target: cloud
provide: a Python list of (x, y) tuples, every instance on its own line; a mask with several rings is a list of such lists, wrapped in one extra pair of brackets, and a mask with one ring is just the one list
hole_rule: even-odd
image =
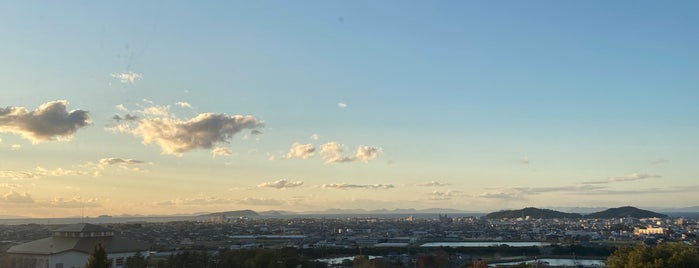
[(14, 151), (20, 150), (22, 146), (19, 144), (14, 144), (12, 145), (11, 146), (11, 150)]
[(63, 99), (42, 104), (38, 108), (31, 112), (23, 107), (12, 107), (0, 108), (0, 132), (7, 132), (17, 134), (35, 144), (40, 142), (49, 141), (66, 141), (71, 139), (78, 129), (89, 125), (91, 121), (87, 111), (81, 110), (73, 110), (68, 112), (66, 108), (69, 103)]
[(321, 188), (334, 189), (340, 189), (344, 190), (349, 189), (390, 189), (395, 188), (395, 186), (391, 184), (366, 184), (368, 185), (352, 184), (341, 183), (339, 184), (325, 184), (321, 185)]
[(339, 108), (343, 108), (343, 109), (348, 107), (348, 106), (347, 104), (342, 102), (338, 102), (337, 105)]
[(285, 204), (284, 202), (279, 200), (268, 198), (245, 198), (241, 200), (240, 199), (239, 203), (247, 205), (258, 206), (276, 206)]
[(526, 156), (523, 157), (523, 158), (519, 160), (519, 163), (524, 165), (528, 165), (530, 162), (529, 158)]
[(132, 159), (112, 158), (104, 158), (100, 159), (98, 164), (102, 169), (106, 166), (113, 165), (124, 165), (141, 164), (145, 163), (144, 161)]
[(325, 144), (321, 145), (320, 153), (323, 158), (327, 164), (334, 163), (341, 163), (359, 161), (366, 163), (373, 159), (377, 158), (379, 153), (381, 152), (381, 148), (376, 147), (364, 146), (359, 146), (356, 151), (354, 156), (343, 156), (344, 149), (344, 145), (337, 142), (330, 142)]
[(315, 133), (313, 134), (309, 137), (313, 140), (318, 140), (320, 139), (320, 135), (319, 135)]
[(463, 196), (463, 192), (461, 191), (448, 191), (444, 192), (440, 191), (436, 191), (429, 193), (430, 197), (427, 199), (434, 200), (449, 200), (453, 197)]
[(126, 105), (120, 104), (119, 104), (115, 106), (118, 110), (125, 112), (129, 112), (129, 110), (124, 106)]
[(127, 113), (122, 117), (119, 115), (118, 114), (112, 117), (112, 119), (118, 122), (123, 121), (121, 120), (128, 121), (135, 121), (139, 119), (139, 117), (134, 115), (129, 114)]
[(180, 106), (178, 107), (193, 109), (193, 107), (190, 103), (186, 102), (178, 102), (174, 104), (178, 106)]
[(161, 106), (156, 105), (154, 106), (147, 107), (141, 110), (140, 112), (145, 115), (158, 116), (162, 116), (166, 117), (169, 116), (170, 107), (169, 105)]
[(285, 179), (281, 179), (273, 182), (267, 182), (257, 185), (257, 187), (264, 187), (280, 189), (287, 188), (299, 187), (303, 185), (303, 181), (290, 181)]
[(34, 203), (34, 201), (32, 197), (27, 193), (20, 193), (13, 191), (8, 192), (10, 193), (5, 194), (0, 198), (0, 202), (9, 203)]
[(669, 160), (665, 159), (658, 159), (650, 161), (649, 160), (649, 164), (653, 165), (666, 164), (670, 162)]
[(435, 181), (431, 181), (429, 182), (417, 184), (417, 186), (430, 187), (435, 187), (448, 186), (451, 184), (447, 183), (442, 183)]
[(37, 177), (34, 173), (30, 172), (18, 171), (0, 171), (0, 178), (6, 178), (16, 180), (28, 179), (37, 178)]
[(96, 207), (101, 207), (101, 205), (96, 198), (86, 199), (77, 196), (69, 199), (65, 199), (61, 197), (57, 197), (50, 201), (45, 203), (45, 206), (49, 207), (58, 208), (73, 208)]
[(639, 173), (633, 173), (625, 176), (611, 177), (610, 176), (607, 180), (593, 181), (584, 182), (583, 184), (603, 184), (619, 182), (624, 182), (640, 180), (654, 178), (659, 178), (663, 176), (658, 175)]
[(360, 145), (357, 150), (354, 157), (354, 160), (360, 161), (366, 163), (368, 163), (370, 159), (371, 160), (377, 158), (379, 153), (381, 152), (381, 148), (366, 146), (362, 146)]
[(231, 156), (232, 154), (232, 153), (228, 148), (222, 147), (216, 147), (218, 148), (214, 148), (211, 152), (213, 156)]
[(302, 159), (306, 159), (313, 156), (315, 152), (315, 147), (311, 144), (306, 144), (294, 143), (289, 150), (289, 151), (286, 156), (287, 159), (297, 158)]
[(520, 195), (516, 193), (496, 192), (495, 193), (491, 192), (489, 193), (482, 193), (477, 196), (481, 198), (492, 199), (515, 200), (519, 200), (523, 199)]
[(260, 131), (255, 129), (251, 131), (250, 134), (253, 135), (259, 135), (264, 134)]
[(216, 145), (228, 142), (235, 134), (245, 129), (255, 129), (263, 126), (263, 122), (250, 115), (245, 116), (239, 115), (230, 116), (225, 114), (202, 113), (188, 120), (181, 120), (167, 115), (167, 108), (163, 106), (155, 106), (143, 110), (142, 113), (149, 116), (132, 123), (136, 125), (122, 124), (112, 129), (118, 132), (124, 132), (142, 138), (142, 144), (155, 144), (160, 146), (163, 154), (180, 155), (185, 152), (197, 149), (211, 149)]
[(142, 75), (131, 71), (127, 71), (129, 72), (126, 72), (111, 74), (112, 77), (120, 80), (121, 83), (128, 84), (134, 84), (136, 80), (138, 80), (142, 79)]

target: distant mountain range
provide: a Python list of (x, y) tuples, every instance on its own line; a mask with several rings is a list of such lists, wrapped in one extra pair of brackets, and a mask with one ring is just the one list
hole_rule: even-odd
[(221, 217), (219, 216), (228, 217), (253, 217), (260, 216), (258, 213), (252, 210), (236, 210), (234, 211), (217, 212), (213, 213), (200, 215), (198, 216), (205, 217)]
[(654, 217), (661, 218), (667, 218), (667, 215), (662, 214), (629, 206), (612, 208), (601, 211), (583, 215), (579, 213), (568, 213), (547, 209), (542, 209), (530, 207), (517, 210), (504, 210), (487, 214), (486, 217), (490, 219), (495, 219), (528, 217), (535, 219), (571, 218), (621, 218), (625, 217), (644, 218), (650, 218)]

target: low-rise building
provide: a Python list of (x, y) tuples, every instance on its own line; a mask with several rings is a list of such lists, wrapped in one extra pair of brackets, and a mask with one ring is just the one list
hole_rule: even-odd
[(53, 236), (13, 246), (7, 252), (12, 257), (12, 264), (14, 268), (77, 268), (85, 266), (96, 245), (101, 243), (107, 254), (114, 268), (124, 267), (127, 258), (133, 256), (138, 252), (148, 252), (149, 248), (147, 244), (136, 241), (119, 238), (114, 236), (114, 231), (98, 225), (84, 223), (65, 226), (54, 231)]

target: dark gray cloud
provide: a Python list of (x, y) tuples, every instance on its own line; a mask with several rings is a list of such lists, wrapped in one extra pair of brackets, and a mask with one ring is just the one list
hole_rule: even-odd
[(87, 111), (81, 110), (77, 110), (67, 111), (68, 102), (63, 100), (48, 102), (43, 104), (33, 111), (29, 111), (23, 107), (12, 107), (0, 108), (0, 132), (6, 132), (18, 134), (23, 138), (29, 140), (33, 143), (56, 140), (61, 141), (70, 140), (78, 129), (88, 126), (91, 121)]

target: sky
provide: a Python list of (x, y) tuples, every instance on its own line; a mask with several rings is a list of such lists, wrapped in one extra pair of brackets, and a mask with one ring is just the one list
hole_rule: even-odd
[(447, 208), (482, 212), (521, 207), (614, 207), (623, 206), (681, 208), (699, 205), (699, 21), (697, 1), (534, 1), (4, 1), (0, 8), (0, 216), (53, 217), (112, 215), (156, 215), (251, 209), (256, 211), (279, 210), (301, 212), (337, 208), (348, 209)]

